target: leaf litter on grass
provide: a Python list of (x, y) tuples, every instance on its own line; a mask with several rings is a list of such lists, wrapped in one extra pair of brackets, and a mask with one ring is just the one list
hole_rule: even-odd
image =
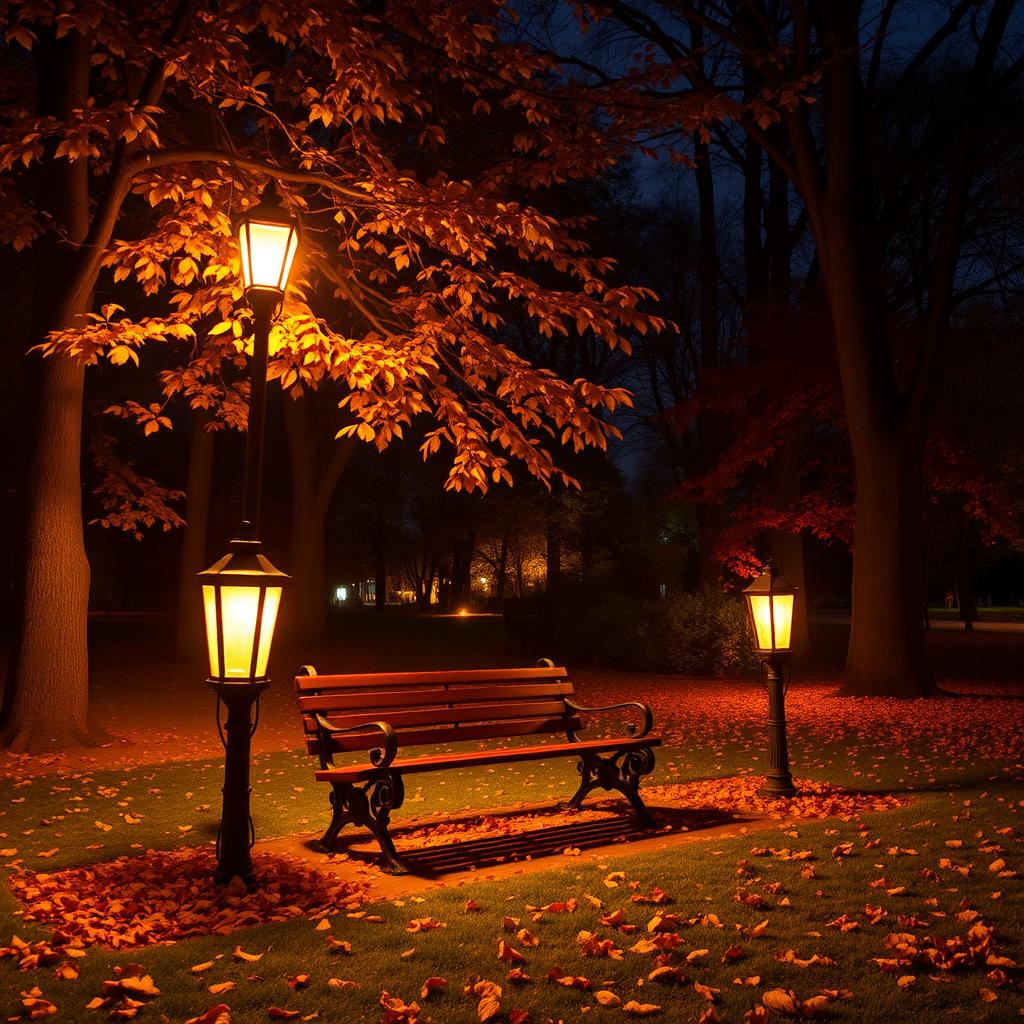
[[(30, 957), (63, 956), (63, 951), (94, 946), (125, 949), (212, 934), (225, 935), (244, 927), (357, 908), (363, 904), (369, 884), (366, 880), (343, 880), (315, 868), (300, 859), (280, 854), (261, 854), (256, 863), (258, 884), (251, 892), (214, 886), (215, 853), (207, 847), (154, 852), (49, 874), (23, 870), (10, 877), (12, 892), (25, 905), (24, 918), (56, 928), (49, 943), (0, 947), (0, 957), (13, 957), (23, 963)], [(238, 959), (250, 959), (240, 949)]]

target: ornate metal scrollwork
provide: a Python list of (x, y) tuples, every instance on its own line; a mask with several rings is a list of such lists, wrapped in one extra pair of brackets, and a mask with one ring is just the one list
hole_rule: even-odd
[(653, 771), (655, 760), (652, 747), (642, 747), (623, 751), (615, 751), (606, 756), (591, 752), (583, 752), (577, 765), (581, 780), (578, 790), (565, 806), (579, 810), (585, 797), (596, 788), (620, 792), (629, 801), (641, 823), (645, 825), (653, 825), (654, 821), (639, 795), (639, 786), (641, 778)]
[(347, 824), (362, 826), (370, 830), (376, 839), (384, 856), (387, 870), (391, 873), (404, 873), (408, 870), (401, 862), (389, 833), (390, 813), (404, 803), (404, 785), (401, 775), (396, 772), (384, 772), (371, 778), (362, 787), (346, 782), (333, 782), (330, 800), (333, 810), (331, 822), (321, 841), (330, 852), (338, 835)]

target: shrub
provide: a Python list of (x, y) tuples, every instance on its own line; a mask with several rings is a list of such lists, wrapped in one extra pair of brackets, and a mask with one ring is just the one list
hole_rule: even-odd
[(673, 594), (662, 600), (643, 600), (621, 595), (612, 597), (584, 612), (576, 633), (581, 648), (578, 655), (610, 667), (656, 672), (665, 671), (697, 675), (715, 675), (753, 670), (758, 665), (742, 599), (726, 596), (710, 587), (697, 592)]

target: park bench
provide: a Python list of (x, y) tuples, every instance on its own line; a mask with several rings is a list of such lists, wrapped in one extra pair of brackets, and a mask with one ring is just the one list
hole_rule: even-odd
[[(638, 793), (640, 778), (654, 770), (653, 749), (661, 740), (650, 734), (654, 722), (650, 709), (639, 701), (588, 709), (573, 702), (574, 688), (564, 669), (545, 660), (532, 668), (337, 675), (319, 675), (311, 665), (302, 666), (295, 681), (308, 751), (320, 759), (315, 779), (331, 784), (332, 818), (321, 842), (330, 851), (341, 829), (348, 823), (369, 828), (379, 844), (389, 871), (405, 872), (389, 833), (390, 814), (403, 804), (405, 775), (559, 757), (578, 757), (579, 789), (565, 806), (578, 810), (587, 794), (598, 787), (623, 794), (645, 826), (653, 823)], [(642, 724), (627, 726), (627, 737), (582, 740), (583, 716), (631, 708), (641, 712)], [(369, 763), (334, 765), (334, 754), (369, 750)], [(409, 748), (474, 742), (474, 749), (416, 754)], [(564, 734), (566, 743), (535, 742), (554, 734)], [(481, 742), (511, 740), (532, 744), (503, 746)]]

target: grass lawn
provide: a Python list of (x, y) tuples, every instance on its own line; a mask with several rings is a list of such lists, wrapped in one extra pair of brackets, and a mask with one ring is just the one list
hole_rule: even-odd
[[(203, 1021), (319, 1020), (324, 1021), (619, 1021), (641, 1016), (668, 1021), (793, 1019), (799, 1014), (837, 1021), (1008, 1021), (1024, 1014), (1017, 962), (1024, 956), (1024, 700), (955, 697), (912, 703), (836, 699), (827, 680), (794, 685), (789, 696), (791, 747), (797, 778), (906, 799), (899, 808), (859, 816), (781, 818), (766, 829), (630, 855), (628, 843), (607, 852), (550, 857), (517, 875), (365, 904), (356, 896), (329, 907), (279, 905), (281, 921), (126, 950), (89, 945), (72, 957), (53, 939), (54, 923), (26, 920), (8, 884), (0, 887), (0, 946), (15, 936), (57, 949), (57, 958), (35, 969), (18, 970), (25, 951), (0, 961), (0, 1007), (10, 1019), (184, 1021), (226, 1004)], [(61, 899), (96, 898), (95, 923), (109, 934), (137, 898), (132, 886), (153, 852), (197, 848), (207, 858), (219, 811), (221, 761), (199, 759), (90, 770), (69, 764), (39, 774), (28, 759), (9, 763), (0, 788), (0, 865), (18, 884), (126, 856), (114, 874), (124, 882), (97, 887), (80, 875)], [(737, 779), (764, 764), (764, 697), (757, 685), (592, 673), (581, 675), (581, 692), (588, 703), (641, 694), (653, 704), (665, 745), (650, 783), (653, 805), (676, 785), (703, 778), (703, 799), (733, 798)], [(397, 819), (550, 800), (569, 794), (575, 773), (567, 760), (417, 777)], [(294, 748), (263, 751), (254, 760), (254, 816), (260, 837), (320, 830), (326, 823), (326, 794), (311, 778), (312, 761)], [(253, 897), (224, 897), (237, 915)], [(447, 982), (421, 996), (430, 977)], [(111, 1001), (86, 1009), (107, 991)], [(800, 813), (815, 814), (811, 798)]]

